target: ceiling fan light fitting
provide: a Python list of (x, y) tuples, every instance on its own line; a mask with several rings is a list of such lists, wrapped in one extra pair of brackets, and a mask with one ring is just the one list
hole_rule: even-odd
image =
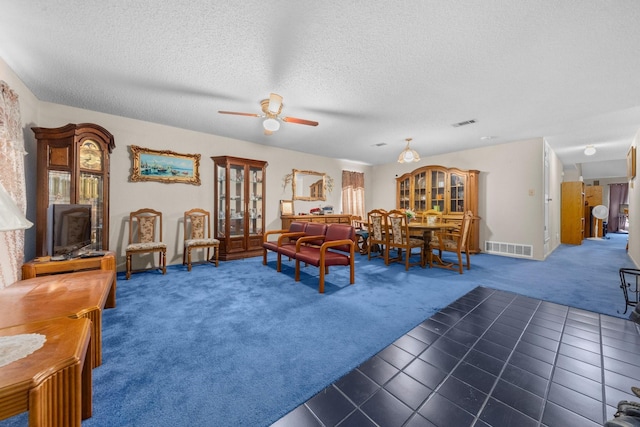
[(272, 132), (279, 130), (280, 126), (280, 122), (277, 120), (273, 118), (268, 118), (263, 121), (263, 125), (264, 129), (269, 131)]
[(596, 148), (592, 145), (587, 145), (584, 151), (584, 154), (588, 156), (594, 155), (596, 152)]
[(271, 92), (270, 96), (268, 106), (267, 108), (270, 113), (275, 114), (280, 114), (282, 107), (282, 96), (279, 95)]
[(419, 154), (414, 150), (410, 148), (409, 144), (412, 138), (406, 138), (407, 144), (404, 150), (400, 154), (398, 158), (398, 163), (404, 163), (419, 162), (420, 158)]

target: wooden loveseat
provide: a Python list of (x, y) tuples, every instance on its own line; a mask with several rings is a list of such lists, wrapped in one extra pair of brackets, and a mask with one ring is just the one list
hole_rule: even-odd
[[(330, 266), (350, 266), (350, 285), (355, 283), (355, 274), (354, 259), (356, 243), (356, 235), (354, 227), (348, 224), (298, 223), (293, 222), (288, 230), (279, 230), (265, 233), (263, 245), (264, 252), (263, 257), (263, 263), (266, 264), (267, 249), (277, 253), (278, 257), (277, 266), (277, 272), (281, 267), (281, 259), (283, 255), (296, 260), (295, 280), (300, 281), (300, 262), (318, 267), (320, 272), (319, 283), (319, 292), (324, 294), (324, 278), (328, 271)], [(269, 241), (268, 237), (279, 233), (278, 241)]]

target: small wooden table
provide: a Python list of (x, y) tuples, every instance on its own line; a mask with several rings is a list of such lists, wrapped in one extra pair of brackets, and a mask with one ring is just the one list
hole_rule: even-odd
[(0, 290), (0, 328), (14, 326), (58, 317), (87, 318), (92, 321), (92, 367), (99, 366), (102, 362), (101, 340), (102, 309), (115, 307), (115, 294), (116, 290), (115, 271), (92, 270), (81, 272), (42, 276), (20, 281)]
[(61, 261), (52, 261), (48, 260), (44, 261), (32, 260), (22, 265), (22, 280), (44, 275), (64, 273), (87, 270), (97, 270), (95, 269), (116, 271), (115, 253), (107, 251), (104, 256), (85, 258), (77, 258)]
[(46, 341), (42, 347), (27, 356), (0, 367), (0, 420), (8, 418), (29, 410), (29, 423), (30, 427), (41, 426), (63, 427), (72, 426), (81, 426), (81, 420), (92, 416), (92, 398), (91, 339), (91, 322), (87, 319), (71, 319), (62, 317), (54, 319), (30, 323), (13, 327), (0, 329), (0, 336), (8, 336), (38, 333), (46, 336)]

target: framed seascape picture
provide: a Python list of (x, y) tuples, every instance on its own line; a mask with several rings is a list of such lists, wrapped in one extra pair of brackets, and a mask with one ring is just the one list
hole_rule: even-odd
[(636, 148), (637, 147), (633, 146), (629, 149), (627, 156), (627, 178), (630, 180), (635, 178), (636, 174)]
[(153, 150), (131, 145), (132, 161), (132, 167), (130, 181), (134, 182), (145, 181), (153, 181), (169, 183), (183, 183), (197, 185), (201, 184), (199, 173), (200, 154), (181, 154), (167, 150)]

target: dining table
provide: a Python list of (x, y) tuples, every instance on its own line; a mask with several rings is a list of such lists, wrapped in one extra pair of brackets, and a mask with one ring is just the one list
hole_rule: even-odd
[[(408, 223), (410, 231), (414, 231), (421, 232), (422, 237), (424, 240), (424, 245), (423, 249), (426, 253), (430, 250), (429, 245), (434, 232), (442, 230), (446, 231), (450, 231), (459, 229), (459, 225), (452, 222), (433, 222), (435, 223), (413, 221)], [(354, 220), (354, 224), (368, 230), (370, 229), (370, 223), (366, 220)], [(433, 254), (435, 262), (441, 265), (447, 265), (437, 254)], [(364, 247), (367, 247), (367, 242), (365, 242)]]

